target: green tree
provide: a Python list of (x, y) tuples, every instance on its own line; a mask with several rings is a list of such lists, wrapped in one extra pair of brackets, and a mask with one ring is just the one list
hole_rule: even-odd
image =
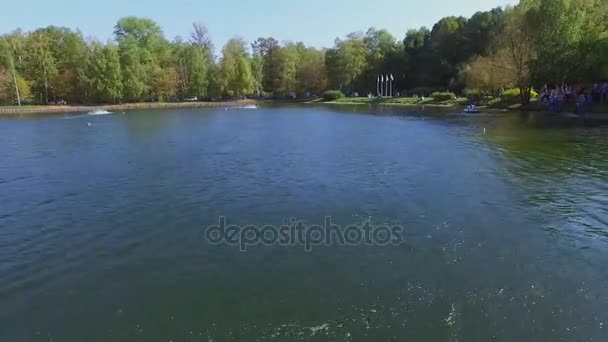
[(534, 31), (532, 37), (538, 54), (532, 64), (533, 79), (539, 84), (547, 82), (558, 85), (568, 81), (584, 81), (586, 77), (592, 77), (587, 70), (591, 63), (588, 58), (596, 47), (598, 37), (605, 31), (606, 23), (606, 14), (601, 12), (601, 0), (532, 0), (522, 2), (522, 5), (529, 7), (525, 15), (526, 25)]
[(108, 102), (115, 103), (119, 101), (122, 97), (123, 86), (119, 52), (117, 47), (110, 43), (103, 45), (97, 42), (93, 42), (88, 53), (85, 70), (85, 74), (88, 92), (87, 97), (94, 102)]
[[(266, 38), (258, 38), (252, 45), (252, 47), (254, 58), (261, 58), (261, 71), (262, 77), (261, 84), (264, 91), (272, 93), (278, 90), (279, 86), (279, 62), (278, 62), (280, 46), (279, 42), (274, 37), (270, 37)], [(260, 65), (256, 65), (256, 71), (260, 73)]]
[(478, 56), (468, 65), (462, 71), (462, 75), (468, 88), (472, 90), (477, 90), (481, 92), (485, 95), (498, 96), (501, 89), (506, 89), (515, 86), (517, 82), (516, 75), (512, 70), (511, 56), (503, 49), (500, 53), (496, 53), (489, 56)]
[(533, 85), (585, 84), (606, 80), (608, 76), (608, 2), (604, 0), (521, 0), (516, 7), (479, 12), (468, 18), (451, 16), (440, 19), (430, 30), (424, 28), (408, 31), (400, 45), (387, 30), (371, 28), (364, 33), (353, 33), (335, 41), (334, 47), (322, 51), (307, 47), (302, 43), (285, 43), (283, 47), (274, 37), (257, 39), (251, 46), (252, 57), (241, 39), (230, 40), (222, 51), (221, 59), (216, 62), (210, 37), (204, 25), (195, 23), (188, 41), (177, 39), (170, 43), (164, 38), (161, 27), (150, 19), (131, 17), (121, 18), (115, 26), (114, 35), (117, 45), (92, 42), (87, 44), (79, 31), (67, 28), (50, 26), (27, 32), (19, 30), (0, 36), (0, 96), (3, 102), (13, 103), (31, 92), (38, 103), (48, 103), (55, 99), (65, 99), (71, 102), (90, 101), (100, 102), (137, 101), (154, 97), (165, 99), (172, 97), (239, 95), (267, 92), (282, 96), (294, 93), (321, 92), (329, 88), (352, 92), (374, 91), (378, 74), (395, 76), (394, 89), (411, 89), (419, 87), (449, 89), (458, 92), (466, 85), (494, 95), (500, 88), (514, 85), (520, 88), (521, 103), (528, 104)]
[(176, 95), (178, 90), (178, 75), (177, 71), (173, 68), (169, 67), (162, 70), (162, 72), (155, 80), (153, 89), (154, 91), (153, 96), (161, 101), (167, 100)]
[(308, 47), (303, 53), (301, 62), (298, 66), (297, 73), (297, 79), (298, 83), (297, 88), (297, 92), (302, 94), (308, 92), (313, 93), (318, 95), (327, 89), (327, 73), (325, 63), (325, 52), (311, 47)]
[(209, 84), (209, 66), (213, 63), (214, 59), (213, 51), (214, 47), (206, 26), (201, 23), (193, 23), (193, 30), (191, 34), (191, 46), (187, 48), (186, 59), (189, 73), (188, 78), (189, 82), (187, 87), (189, 96), (207, 96)]
[(357, 88), (359, 91), (372, 92), (376, 92), (376, 86), (377, 76), (380, 74), (386, 75), (391, 74), (400, 74), (393, 64), (388, 62), (392, 60), (388, 56), (395, 56), (401, 48), (397, 43), (394, 37), (387, 30), (377, 30), (374, 28), (370, 28), (362, 39), (366, 49), (366, 66), (364, 74), (358, 80)]
[(528, 104), (530, 101), (532, 86), (531, 66), (537, 55), (536, 46), (531, 38), (535, 30), (531, 27), (526, 19), (527, 8), (523, 6), (517, 6), (507, 12), (505, 28), (499, 38), (497, 44), (506, 58), (501, 60), (503, 63), (499, 66), (510, 73), (520, 91), (520, 100), (521, 104)]
[(431, 46), (434, 51), (433, 57), (434, 66), (430, 72), (432, 72), (432, 85), (449, 85), (457, 77), (460, 65), (465, 62), (470, 58), (471, 54), (466, 48), (466, 39), (464, 35), (464, 28), (466, 24), (466, 19), (462, 17), (450, 17), (442, 18), (442, 19), (434, 25), (431, 31), (430, 42)]
[[(257, 50), (253, 49), (253, 53), (251, 60), (251, 65), (252, 73), (254, 81), (254, 91), (257, 95), (261, 94), (263, 90), (264, 72), (264, 62), (263, 58)], [(253, 43), (251, 47), (253, 48)]]
[(28, 100), (31, 96), (31, 90), (29, 82), (23, 77), (24, 69), (24, 61), (27, 54), (26, 49), (26, 45), (28, 37), (19, 29), (0, 37), (0, 39), (3, 43), (2, 51), (4, 67), (12, 74), (12, 85), (11, 89), (7, 89), (7, 94), (13, 93), (12, 89), (14, 88), (14, 96), (7, 97), (7, 102), (20, 104), (22, 100)]
[(52, 41), (50, 36), (43, 30), (37, 30), (30, 34), (26, 43), (26, 49), (27, 53), (25, 58), (24, 69), (26, 72), (26, 77), (32, 81), (33, 89), (37, 96), (36, 97), (40, 102), (44, 104), (48, 103), (52, 93), (51, 82), (58, 74), (57, 64), (51, 49)]
[(505, 23), (505, 14), (503, 9), (499, 8), (496, 8), (489, 11), (479, 12), (475, 13), (470, 19), (468, 19), (463, 29), (463, 37), (465, 41), (465, 48), (469, 55), (475, 56), (477, 55), (486, 56), (496, 51), (495, 50), (494, 42), (500, 33), (503, 31)]
[(219, 80), (220, 88), (222, 93), (230, 96), (241, 95), (248, 95), (254, 93), (254, 85), (255, 81), (253, 75), (245, 41), (239, 38), (233, 38), (227, 42), (222, 51), (222, 58), (219, 67)]
[(50, 77), (49, 82), (50, 93), (52, 98), (66, 100), (70, 102), (76, 102), (83, 98), (84, 80), (84, 66), (86, 63), (87, 46), (80, 32), (74, 31), (69, 28), (50, 26), (45, 28), (37, 30), (35, 33), (42, 35), (49, 41), (48, 47), (56, 68), (57, 72), (54, 77)]
[(220, 68), (219, 64), (212, 63), (209, 67), (208, 74), (208, 78), (209, 82), (208, 91), (209, 96), (213, 99), (220, 99), (222, 96), (223, 80), (221, 79)]
[(326, 65), (331, 87), (343, 90), (355, 90), (357, 80), (364, 74), (367, 64), (367, 50), (362, 35), (358, 33), (351, 33), (344, 40), (336, 39), (334, 48), (327, 50), (326, 59)]
[(13, 94), (18, 104), (21, 105), (21, 96), (19, 90), (19, 86), (13, 53), (9, 43), (6, 39), (0, 39), (0, 101), (5, 102), (13, 97), (9, 94)]
[(195, 96), (200, 97), (204, 97), (208, 95), (209, 79), (209, 67), (210, 63), (208, 54), (201, 45), (193, 43), (184, 43), (178, 40), (172, 43), (171, 69), (175, 70), (177, 77), (177, 94), (182, 97), (190, 97)]
[(122, 68), (124, 93), (126, 99), (131, 100), (140, 100), (152, 95), (159, 90), (154, 88), (157, 83), (154, 82), (162, 75), (162, 65), (167, 63), (169, 59), (169, 46), (163, 36), (162, 30), (154, 21), (145, 18), (127, 17), (119, 20), (115, 27), (114, 36), (118, 43)]
[(430, 32), (425, 26), (417, 30), (409, 30), (406, 35), (403, 41), (403, 74), (405, 77), (404, 87), (411, 88), (423, 86), (428, 86), (432, 85), (433, 81), (431, 77), (434, 61), (434, 55), (430, 45)]
[(604, 57), (608, 55), (608, 32), (604, 31), (601, 35), (597, 37), (595, 45), (590, 54), (589, 59), (590, 64), (587, 71), (590, 75), (587, 79), (604, 80), (608, 80), (608, 60)]
[(199, 46), (191, 46), (188, 50), (188, 57), (187, 61), (189, 65), (189, 76), (188, 93), (194, 96), (207, 96), (208, 80), (208, 63), (207, 56)]
[(296, 77), (297, 75), (298, 67), (301, 63), (302, 58), (300, 46), (292, 43), (288, 43), (283, 47), (279, 49), (277, 55), (275, 63), (276, 63), (277, 71), (276, 88), (275, 93), (280, 96), (285, 96), (291, 93), (296, 93), (298, 83)]
[(122, 74), (123, 91), (124, 97), (128, 100), (138, 100), (143, 98), (150, 90), (149, 74), (146, 73), (146, 67), (142, 59), (142, 53), (134, 41), (130, 39), (126, 39), (121, 42), (119, 51)]

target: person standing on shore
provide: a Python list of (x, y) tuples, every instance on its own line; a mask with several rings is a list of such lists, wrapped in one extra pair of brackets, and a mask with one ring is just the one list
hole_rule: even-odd
[(586, 99), (585, 98), (585, 94), (584, 90), (581, 90), (580, 95), (578, 96), (576, 109), (576, 113), (581, 113), (584, 111), (584, 107)]

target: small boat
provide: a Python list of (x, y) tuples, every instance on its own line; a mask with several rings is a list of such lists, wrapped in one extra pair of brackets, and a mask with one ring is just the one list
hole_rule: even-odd
[(464, 111), (466, 112), (464, 113), (478, 113), (480, 112), (475, 105), (471, 104), (471, 105), (466, 106)]

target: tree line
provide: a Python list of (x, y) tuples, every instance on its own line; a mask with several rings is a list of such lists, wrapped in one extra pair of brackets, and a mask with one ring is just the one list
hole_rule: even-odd
[(301, 43), (281, 42), (272, 37), (258, 39), (250, 44), (239, 38), (230, 39), (217, 54), (204, 25), (195, 23), (189, 38), (166, 39), (160, 26), (150, 19), (131, 17), (122, 18), (115, 24), (112, 41), (85, 40), (79, 31), (68, 28), (51, 26), (28, 32), (19, 30), (0, 36), (0, 103), (13, 104), (19, 101), (44, 104), (65, 101), (69, 103), (105, 103), (179, 100), (192, 97), (207, 99), (252, 95), (281, 97), (318, 95), (329, 88), (349, 93), (375, 93), (378, 74), (391, 74), (395, 76), (394, 90), (422, 93), (437, 90), (461, 93), (493, 95), (507, 88), (519, 87), (522, 104), (530, 100), (531, 89), (545, 85), (582, 84), (608, 80), (608, 2), (604, 0), (522, 0), (517, 6), (478, 12), (469, 18), (449, 16), (441, 19), (431, 29), (423, 28), (408, 31), (402, 40), (398, 40), (387, 31), (371, 28), (364, 32), (356, 32), (337, 39), (330, 49), (318, 49)]

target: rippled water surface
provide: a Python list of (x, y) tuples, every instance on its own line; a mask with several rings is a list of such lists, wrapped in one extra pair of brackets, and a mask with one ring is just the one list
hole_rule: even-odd
[[(221, 109), (133, 112), (91, 116), (48, 115), (0, 118), (0, 341), (606, 341), (608, 337), (608, 126), (578, 119), (514, 113), (467, 116), (441, 112), (407, 113), (401, 109), (302, 106), (249, 109)], [(207, 244), (203, 230), (223, 215), (234, 224), (279, 225), (293, 217), (311, 224), (322, 223), (327, 214), (341, 225), (364, 223), (402, 225), (405, 242), (398, 246), (318, 246), (308, 253), (300, 246), (253, 246), (243, 253), (233, 246)]]

